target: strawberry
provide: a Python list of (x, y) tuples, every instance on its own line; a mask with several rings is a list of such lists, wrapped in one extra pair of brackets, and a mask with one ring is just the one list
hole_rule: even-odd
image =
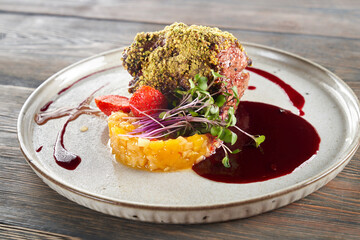
[(107, 95), (103, 96), (100, 96), (95, 98), (95, 102), (97, 106), (102, 112), (108, 116), (111, 115), (112, 112), (121, 111), (128, 113), (130, 112), (129, 99), (126, 97), (121, 96), (117, 95)]
[(149, 86), (142, 86), (132, 95), (129, 101), (130, 105), (130, 108), (132, 112), (135, 116), (140, 116), (144, 115), (140, 112), (143, 112), (147, 114), (152, 114), (156, 112), (155, 109), (162, 109), (167, 108), (168, 103), (164, 95), (159, 91)]

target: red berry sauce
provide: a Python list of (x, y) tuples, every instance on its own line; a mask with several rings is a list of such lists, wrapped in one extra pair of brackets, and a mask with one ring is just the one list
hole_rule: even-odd
[(290, 100), (293, 104), (299, 110), (300, 116), (301, 116), (305, 115), (302, 109), (305, 103), (305, 100), (303, 96), (288, 84), (286, 83), (278, 77), (270, 73), (263, 70), (251, 67), (247, 67), (246, 70), (253, 72), (267, 79), (281, 87), (285, 92), (288, 96)]
[(193, 170), (202, 177), (218, 182), (233, 183), (248, 183), (262, 181), (282, 176), (293, 172), (296, 168), (316, 154), (319, 148), (320, 138), (313, 126), (304, 119), (288, 111), (272, 105), (256, 102), (247, 102), (245, 101), (240, 103), (237, 112), (237, 126), (247, 132), (253, 135), (265, 135), (266, 139), (257, 149), (252, 139), (240, 133), (235, 129), (231, 129), (238, 134), (238, 139), (234, 146), (227, 145), (230, 149), (234, 150), (238, 148), (240, 152), (236, 154), (229, 154), (231, 168), (225, 168), (221, 161), (225, 155), (223, 149), (217, 149), (216, 153), (212, 155), (203, 161), (193, 166)]

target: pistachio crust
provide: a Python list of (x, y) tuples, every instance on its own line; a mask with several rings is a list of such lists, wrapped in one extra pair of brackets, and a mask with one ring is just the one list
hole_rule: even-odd
[(123, 65), (133, 77), (129, 87), (129, 92), (133, 92), (143, 85), (147, 85), (153, 87), (168, 96), (177, 86), (188, 90), (189, 86), (188, 79), (192, 78), (197, 74), (208, 77), (210, 79), (212, 78), (211, 69), (221, 72), (218, 54), (222, 51), (231, 47), (237, 47), (241, 52), (245, 52), (237, 39), (230, 33), (214, 28), (193, 25), (189, 26), (183, 23), (174, 23), (163, 30), (156, 32), (142, 33), (138, 33), (130, 47), (125, 49), (123, 55)]

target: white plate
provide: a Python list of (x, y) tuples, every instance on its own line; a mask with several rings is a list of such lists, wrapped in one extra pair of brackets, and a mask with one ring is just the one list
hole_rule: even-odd
[[(70, 123), (65, 134), (65, 147), (83, 158), (80, 164), (73, 172), (59, 167), (53, 157), (53, 148), (56, 137), (66, 118), (49, 121), (46, 125), (38, 126), (34, 121), (34, 116), (44, 104), (54, 99), (50, 109), (65, 106), (76, 106), (96, 89), (107, 83), (96, 95), (120, 94), (127, 95), (127, 87), (130, 76), (120, 65), (122, 49), (118, 49), (94, 56), (67, 67), (47, 80), (28, 98), (21, 111), (18, 120), (18, 136), (21, 148), (29, 164), (43, 181), (62, 195), (82, 205), (101, 212), (125, 218), (154, 222), (177, 223), (197, 223), (222, 221), (251, 216), (283, 206), (302, 198), (320, 188), (336, 176), (350, 160), (359, 145), (359, 102), (353, 92), (341, 79), (322, 67), (307, 60), (279, 50), (253, 44), (244, 44), (248, 54), (253, 59), (254, 67), (273, 73), (284, 80), (305, 97), (304, 118), (316, 128), (321, 138), (320, 148), (317, 156), (303, 164), (292, 173), (282, 177), (266, 181), (246, 184), (228, 184), (211, 181), (197, 175), (191, 170), (168, 173), (156, 173), (132, 169), (115, 162), (106, 144), (108, 139), (106, 120), (94, 116), (84, 115)], [(274, 84), (252, 72), (250, 84), (256, 86), (256, 90), (246, 92), (243, 100), (258, 101), (273, 104), (297, 113), (297, 109), (293, 107), (284, 91)], [(62, 95), (56, 94), (82, 77), (90, 76), (77, 83)], [(85, 132), (80, 131), (81, 126), (88, 126), (89, 130)], [(34, 151), (43, 145), (41, 152)]]

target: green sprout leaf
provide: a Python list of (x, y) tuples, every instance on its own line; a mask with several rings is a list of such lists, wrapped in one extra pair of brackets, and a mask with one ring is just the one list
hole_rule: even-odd
[(162, 112), (159, 114), (159, 118), (164, 119), (165, 115), (166, 117), (166, 112)]
[(236, 105), (238, 105), (240, 101), (240, 100), (237, 88), (238, 87), (234, 86), (230, 89), (232, 89), (234, 96), (236, 99), (237, 100)]
[(219, 95), (216, 99), (215, 103), (218, 107), (222, 107), (224, 105), (226, 101), (226, 97), (223, 95)]
[(219, 107), (215, 105), (212, 105), (210, 109), (210, 113), (213, 114), (215, 114), (219, 112)]
[(232, 132), (227, 128), (225, 128), (223, 132), (224, 134), (223, 133), (223, 138), (219, 138), (222, 140), (227, 143), (230, 143), (232, 139)]
[(211, 70), (212, 75), (213, 75), (215, 81), (217, 78), (225, 77), (223, 76), (222, 75), (218, 73), (213, 70)]
[(200, 115), (196, 112), (191, 110), (189, 110), (189, 113), (194, 117), (196, 117)]
[(240, 152), (242, 150), (238, 149), (235, 149), (235, 150), (230, 153), (232, 154), (236, 154)]
[(235, 108), (231, 107), (228, 109), (228, 113), (229, 117), (230, 115), (234, 115), (235, 110), (233, 109)]
[(197, 82), (198, 87), (202, 90), (205, 91), (207, 90), (207, 83), (208, 79), (206, 77), (202, 76), (201, 78), (200, 76)]
[(218, 134), (220, 130), (220, 126), (212, 126), (210, 132), (213, 136), (218, 136)]
[(231, 132), (231, 145), (234, 145), (236, 142), (238, 137), (237, 134), (236, 134), (233, 132)]
[(197, 83), (199, 81), (200, 75), (198, 74), (197, 73), (194, 77), (194, 81)]
[(175, 89), (174, 92), (180, 95), (182, 95), (186, 94), (186, 91), (184, 91), (179, 89)]
[(225, 136), (224, 127), (220, 127), (220, 129), (218, 133), (218, 138), (222, 140), (223, 140)]
[(237, 134), (236, 134), (230, 130), (226, 128), (224, 131), (224, 135), (223, 139), (220, 139), (227, 143), (231, 143), (231, 145), (235, 144), (237, 140)]
[(223, 163), (224, 167), (229, 168), (231, 167), (230, 162), (230, 160), (228, 156), (225, 156), (222, 160), (222, 165)]
[(237, 121), (235, 116), (234, 113), (235, 112), (233, 107), (230, 107), (228, 110), (228, 116), (226, 122), (227, 120), (227, 124), (226, 127), (234, 126), (236, 124), (236, 120)]
[(189, 79), (190, 87), (192, 89), (196, 88), (195, 87), (195, 83), (191, 80), (193, 79)]
[(254, 138), (256, 146), (258, 148), (262, 142), (263, 143), (265, 140), (265, 136), (263, 135), (258, 135), (260, 136), (255, 136), (255, 140)]
[(228, 121), (228, 125), (231, 126), (235, 126), (237, 121), (237, 120), (234, 114), (233, 114), (229, 116)]

